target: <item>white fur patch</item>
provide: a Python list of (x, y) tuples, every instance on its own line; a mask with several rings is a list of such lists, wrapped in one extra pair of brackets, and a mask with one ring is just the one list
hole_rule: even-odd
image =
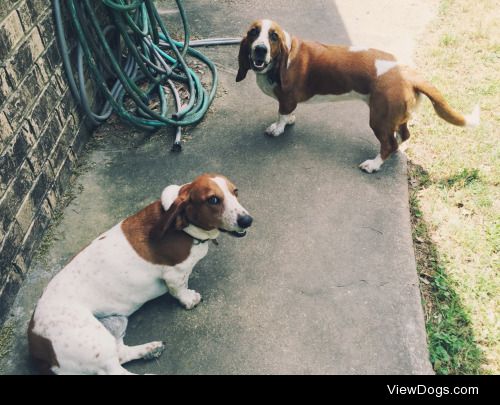
[(473, 110), (471, 114), (465, 115), (466, 125), (466, 126), (471, 127), (477, 127), (480, 123), (480, 109), (479, 105), (476, 105)]
[(379, 154), (372, 160), (367, 160), (359, 165), (360, 169), (368, 173), (370, 173), (378, 171), (384, 162), (382, 159), (380, 154)]
[(375, 62), (375, 65), (377, 76), (378, 77), (386, 73), (398, 65), (398, 63), (394, 61), (381, 60), (377, 59)]
[(252, 50), (254, 50), (256, 46), (261, 45), (265, 46), (267, 50), (265, 62), (270, 64), (271, 56), (271, 49), (269, 39), (269, 31), (272, 25), (272, 21), (267, 19), (263, 19), (261, 23), (261, 30), (257, 39), (253, 42), (252, 46)]
[(369, 48), (368, 47), (360, 46), (350, 46), (349, 49), (350, 52), (360, 52), (369, 50)]
[(243, 216), (248, 215), (248, 211), (241, 205), (236, 197), (229, 190), (227, 183), (225, 179), (221, 177), (216, 177), (211, 179), (211, 181), (215, 182), (224, 193), (224, 210), (222, 216), (223, 228), (229, 231), (234, 230), (241, 230), (237, 222), (239, 216)]
[(256, 81), (258, 86), (264, 94), (265, 94), (275, 99), (277, 99), (277, 98), (274, 92), (274, 88), (276, 87), (276, 83), (270, 83), (266, 75), (257, 73), (256, 76)]
[(291, 47), (292, 43), (291, 37), (287, 31), (284, 31), (285, 38), (286, 42), (286, 45), (288, 49), (288, 51), (291, 51)]
[(293, 58), (292, 59), (291, 52), (292, 41), (291, 37), (287, 31), (284, 31), (286, 43), (287, 48), (289, 53), (288, 56), (287, 65), (287, 69), (288, 69), (290, 65)]
[(169, 293), (180, 301), (184, 305), (186, 309), (193, 309), (201, 300), (201, 295), (195, 291), (188, 288), (188, 281), (194, 267), (208, 252), (208, 243), (193, 245), (189, 255), (185, 261), (174, 266), (164, 266), (164, 269), (162, 277), (168, 288)]
[(291, 114), (287, 115), (283, 115), (279, 114), (279, 120), (268, 127), (265, 132), (268, 135), (276, 137), (284, 133), (285, 128), (287, 125), (291, 125), (295, 123), (295, 115)]
[(178, 196), (179, 191), (181, 187), (182, 186), (174, 185), (170, 185), (164, 189), (161, 195), (161, 202), (164, 210), (167, 211)]

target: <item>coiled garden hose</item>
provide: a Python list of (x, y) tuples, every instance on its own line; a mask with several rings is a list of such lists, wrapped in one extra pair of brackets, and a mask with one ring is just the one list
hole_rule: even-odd
[[(64, 28), (60, 0), (53, 0), (57, 39), (69, 85), (73, 95), (93, 124), (98, 125), (108, 119), (114, 111), (122, 120), (140, 128), (152, 130), (171, 125), (177, 128), (173, 151), (181, 151), (181, 127), (197, 124), (205, 115), (215, 96), (218, 80), (217, 70), (212, 61), (193, 48), (197, 46), (232, 45), (240, 43), (241, 38), (218, 38), (190, 41), (190, 32), (182, 0), (176, 0), (183, 27), (184, 37), (182, 42), (172, 39), (152, 0), (101, 0), (101, 6), (106, 10), (109, 20), (107, 26), (102, 25), (90, 0), (65, 0), (70, 22), (76, 33), (77, 44), (76, 65), (77, 75), (75, 79)], [(98, 91), (106, 99), (101, 111), (97, 113), (92, 110), (85, 82), (85, 68), (87, 68)], [(203, 86), (199, 77), (186, 63), (187, 54), (206, 65), (211, 73), (211, 82), (208, 90)], [(188, 98), (184, 103), (179, 92), (180, 86), (187, 90)], [(170, 103), (175, 109), (170, 114), (167, 87), (174, 98)]]

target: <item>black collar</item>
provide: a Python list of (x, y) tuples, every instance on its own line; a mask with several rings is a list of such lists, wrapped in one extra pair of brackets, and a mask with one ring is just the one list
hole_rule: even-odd
[(211, 240), (214, 244), (214, 245), (218, 246), (219, 244), (217, 240), (218, 239), (204, 239), (204, 240), (196, 238), (190, 235), (189, 235), (193, 240), (193, 245), (198, 245), (203, 244)]
[(190, 235), (193, 240), (193, 244), (196, 245), (202, 244), (205, 243), (211, 239), (204, 239), (204, 240), (196, 238)]

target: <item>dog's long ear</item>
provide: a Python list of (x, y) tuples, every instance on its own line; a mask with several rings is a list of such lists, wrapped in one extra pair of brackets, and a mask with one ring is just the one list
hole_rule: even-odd
[(180, 189), (177, 197), (166, 211), (163, 211), (158, 222), (152, 230), (152, 237), (156, 239), (161, 239), (169, 229), (173, 227), (178, 230), (185, 228), (188, 224), (185, 214), (185, 209), (189, 202), (190, 196), (191, 184), (186, 184)]
[(286, 37), (280, 37), (280, 57), (279, 66), (280, 82), (282, 90), (284, 90), (288, 87), (289, 83), (287, 71), (288, 70), (288, 66), (289, 50), (286, 41)]
[(238, 72), (236, 78), (236, 82), (240, 82), (245, 78), (250, 67), (249, 53), (250, 51), (247, 37), (245, 36), (242, 40), (240, 46), (238, 58), (239, 63), (239, 67)]

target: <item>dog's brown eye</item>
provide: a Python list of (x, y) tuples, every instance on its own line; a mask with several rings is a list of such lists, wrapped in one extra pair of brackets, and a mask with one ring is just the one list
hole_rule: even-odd
[(239, 190), (238, 189), (234, 189), (233, 193), (237, 198), (238, 196), (238, 192)]
[(256, 28), (252, 28), (248, 33), (249, 36), (253, 37), (258, 35), (258, 29)]
[(278, 41), (279, 37), (277, 33), (275, 32), (271, 32), (270, 35), (270, 39), (273, 41)]
[(207, 200), (208, 204), (212, 205), (216, 205), (220, 203), (220, 199), (218, 197), (214, 196), (211, 197)]

